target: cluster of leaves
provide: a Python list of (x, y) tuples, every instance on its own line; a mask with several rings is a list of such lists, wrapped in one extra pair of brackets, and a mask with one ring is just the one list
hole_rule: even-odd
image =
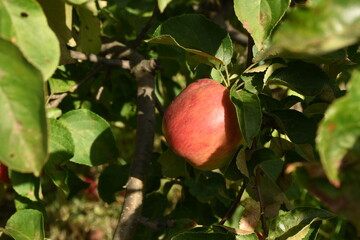
[[(108, 46), (133, 46), (144, 58), (157, 60), (160, 66), (155, 75), (155, 91), (158, 107), (154, 151), (147, 174), (140, 230), (136, 234), (135, 239), (262, 239), (326, 239), (326, 231), (338, 238), (354, 239), (360, 231), (359, 218), (360, 148), (360, 117), (357, 111), (360, 107), (360, 43), (360, 4), (358, 0), (260, 1), (239, 0), (229, 1), (195, 0), (191, 1), (151, 0), (132, 1), (68, 0), (2, 0), (0, 4), (0, 128), (0, 161), (9, 168), (10, 184), (6, 186), (14, 190), (16, 211), (0, 231), (16, 239), (45, 239), (46, 231), (54, 222), (47, 217), (46, 206), (57, 200), (50, 196), (60, 192), (69, 199), (78, 197), (81, 189), (88, 188), (90, 182), (97, 182), (97, 189), (101, 200), (111, 205), (120, 203), (134, 152), (136, 105), (136, 83), (132, 72), (125, 68), (110, 66), (106, 62), (76, 61), (71, 53), (95, 54), (107, 60), (107, 54), (116, 55), (118, 50)], [(218, 171), (204, 172), (194, 169), (167, 147), (161, 136), (161, 112), (189, 82), (202, 77), (210, 77), (229, 87), (245, 142), (229, 166)], [(139, 45), (144, 27), (151, 22), (155, 24), (144, 28), (152, 34)]]

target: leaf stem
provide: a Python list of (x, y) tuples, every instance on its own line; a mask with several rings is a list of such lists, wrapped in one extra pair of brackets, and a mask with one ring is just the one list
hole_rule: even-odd
[(215, 66), (215, 68), (218, 72), (220, 75), (222, 79), (222, 82), (226, 85), (224, 86), (229, 87), (229, 85), (226, 79), (221, 71), (221, 69), (217, 66)]
[(268, 235), (268, 229), (266, 223), (265, 214), (264, 216), (265, 210), (264, 201), (261, 192), (260, 184), (261, 180), (260, 181), (261, 172), (262, 170), (258, 167), (256, 170), (255, 184), (260, 204), (260, 215), (261, 219), (262, 227), (264, 234), (264, 238), (266, 239)]

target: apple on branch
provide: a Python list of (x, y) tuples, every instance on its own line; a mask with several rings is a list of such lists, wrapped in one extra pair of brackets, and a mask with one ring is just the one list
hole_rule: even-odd
[(164, 135), (170, 147), (173, 151), (187, 160), (192, 165), (196, 168), (203, 170), (210, 170), (226, 166), (232, 158), (242, 142), (242, 135), (239, 127), (235, 108), (230, 99), (230, 91), (225, 87), (219, 83), (211, 79), (201, 79), (192, 83), (178, 95), (166, 110), (163, 120), (163, 129)]

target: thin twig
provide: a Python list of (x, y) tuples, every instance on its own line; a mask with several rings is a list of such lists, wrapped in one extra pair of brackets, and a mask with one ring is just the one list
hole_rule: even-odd
[(258, 168), (256, 169), (255, 184), (256, 189), (260, 204), (260, 215), (261, 219), (262, 227), (264, 234), (265, 239), (267, 238), (268, 234), (268, 229), (266, 224), (265, 213), (265, 208), (263, 199), (260, 186), (261, 182), (260, 178), (262, 169)]
[(88, 61), (96, 63), (104, 63), (102, 64), (118, 67), (125, 69), (130, 69), (130, 64), (129, 60), (116, 59), (112, 59), (96, 55), (91, 53), (89, 54), (84, 54), (86, 53), (70, 50), (70, 54), (73, 59), (77, 60), (81, 60)]
[(149, 220), (149, 219), (142, 216), (140, 216), (138, 220), (140, 224), (141, 224), (153, 230), (154, 231), (158, 231), (165, 228), (174, 227), (175, 223), (175, 221), (173, 220), (167, 219), (153, 220)]
[(236, 197), (231, 206), (228, 210), (224, 217), (222, 219), (219, 223), (219, 225), (223, 225), (234, 213), (238, 205), (239, 204), (243, 194), (246, 188), (247, 182), (244, 180), (240, 189), (237, 196)]
[(52, 101), (47, 104), (47, 107), (50, 108), (56, 108), (68, 94), (69, 93), (63, 93), (61, 94), (57, 94), (50, 97), (50, 98)]
[(132, 49), (136, 49), (139, 46), (149, 30), (155, 22), (157, 16), (159, 12), (160, 12), (157, 4), (156, 3), (152, 14), (152, 15), (147, 23), (141, 31), (137, 37), (134, 41), (131, 46)]

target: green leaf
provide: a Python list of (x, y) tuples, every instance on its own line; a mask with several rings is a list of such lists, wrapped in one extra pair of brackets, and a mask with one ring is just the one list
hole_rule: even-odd
[(123, 190), (126, 183), (128, 179), (129, 171), (129, 165), (120, 166), (120, 165), (111, 164), (104, 169), (99, 178), (98, 189), (99, 194), (102, 200), (110, 204), (111, 203), (115, 201), (115, 194), (119, 191)]
[(44, 219), (42, 214), (40, 211), (32, 209), (25, 209), (16, 212), (15, 214), (10, 217), (6, 224), (5, 229), (0, 228), (2, 231), (16, 240), (44, 240), (45, 238), (44, 223)]
[(33, 201), (36, 201), (39, 197), (39, 195), (40, 179), (31, 174), (26, 174), (13, 171), (10, 171), (10, 177), (12, 185), (16, 193)]
[(256, 56), (257, 61), (266, 58), (271, 55), (276, 56), (287, 55), (290, 53), (296, 53), (294, 56), (299, 59), (300, 54), (318, 56), (329, 53), (353, 44), (357, 42), (360, 36), (360, 4), (358, 0), (349, 0), (337, 1), (319, 0), (313, 1), (305, 8), (293, 8), (279, 27), (274, 33), (271, 42), (264, 52), (260, 52), (260, 56)]
[(192, 179), (190, 178), (185, 180), (185, 185), (189, 187), (189, 192), (195, 197), (202, 200), (209, 200), (215, 198), (221, 201), (226, 205), (230, 203), (230, 199), (226, 196), (224, 192), (225, 186), (225, 180), (221, 174), (212, 172), (203, 172), (197, 180)]
[(232, 42), (227, 32), (211, 21), (201, 15), (195, 14), (186, 14), (171, 18), (161, 24), (155, 31), (152, 38), (146, 41), (153, 43), (158, 43), (178, 46), (197, 57), (196, 61), (205, 62), (209, 64), (218, 66), (220, 64), (226, 65), (230, 63), (233, 53)]
[(163, 13), (166, 7), (172, 0), (157, 0), (158, 6), (159, 9), (161, 13)]
[(77, 50), (87, 53), (92, 53), (97, 54), (100, 50), (101, 45), (100, 34), (100, 24), (99, 19), (91, 10), (91, 5), (95, 5), (95, 1), (91, 1), (84, 5), (77, 6), (76, 9), (78, 13), (80, 21), (80, 28), (77, 42), (78, 42)]
[(44, 81), (50, 77), (57, 67), (60, 55), (59, 44), (55, 34), (52, 31), (47, 24), (46, 18), (39, 4), (33, 0), (20, 0), (16, 1), (8, 0), (0, 1), (0, 22), (2, 23), (0, 29), (0, 36), (12, 42), (17, 45), (27, 60), (37, 68), (42, 74)]
[(183, 177), (188, 177), (189, 175), (186, 166), (186, 161), (181, 157), (174, 153), (171, 149), (167, 149), (164, 153), (162, 153), (158, 160), (158, 161), (161, 165), (162, 170), (162, 174), (166, 177), (172, 178)]
[(66, 183), (66, 178), (68, 177), (68, 173), (66, 169), (62, 166), (69, 160), (73, 157), (75, 149), (74, 143), (70, 132), (67, 128), (63, 123), (59, 121), (54, 119), (50, 119), (50, 130), (49, 153), (50, 153), (48, 161), (46, 164), (44, 169), (46, 174), (51, 178), (55, 185), (62, 189), (66, 193), (64, 194), (69, 194), (69, 189)]
[(262, 114), (260, 101), (257, 95), (249, 92), (245, 90), (236, 91), (235, 86), (231, 90), (231, 100), (235, 106), (236, 111), (240, 128), (244, 139), (247, 146), (251, 148), (252, 142), (254, 137), (259, 133), (262, 121)]
[(347, 95), (333, 102), (327, 110), (324, 118), (320, 124), (316, 141), (320, 156), (321, 162), (330, 181), (337, 186), (340, 184), (339, 172), (343, 159), (347, 152), (353, 148), (360, 135), (360, 117), (358, 113), (360, 106), (360, 71), (355, 71), (352, 75), (349, 86)]
[(267, 80), (267, 84), (275, 84), (284, 85), (290, 88), (295, 91), (307, 96), (315, 96), (321, 93), (325, 84), (328, 80), (327, 75), (318, 67), (313, 64), (307, 63), (300, 61), (295, 61), (289, 63), (287, 67), (278, 69), (271, 74)]
[(240, 22), (242, 23), (244, 28), (249, 32), (251, 36), (254, 40), (257, 49), (261, 50), (263, 47), (263, 43), (268, 37), (272, 31), (282, 18), (289, 7), (290, 3), (290, 0), (280, 0), (276, 1), (268, 0), (258, 0), (254, 1), (250, 0), (234, 0), (234, 7), (235, 13)]
[(61, 117), (60, 120), (70, 131), (74, 142), (75, 148), (74, 157), (69, 161), (90, 166), (95, 166), (106, 163), (110, 161), (114, 161), (117, 157), (117, 146), (116, 148), (114, 137), (107, 122), (102, 118), (96, 114), (86, 109), (81, 109), (79, 110), (75, 110), (68, 112)]
[(73, 19), (73, 6), (69, 5), (65, 1), (51, 0), (37, 0), (40, 4), (46, 16), (49, 25), (52, 30), (56, 35), (60, 44), (61, 57), (59, 65), (76, 62), (71, 58), (70, 53), (67, 46), (75, 47), (76, 43), (72, 35)]
[(142, 211), (142, 215), (147, 218), (151, 220), (157, 220), (163, 218), (164, 214), (165, 211), (169, 203), (168, 202), (167, 197), (162, 194), (158, 192), (153, 192), (151, 193), (146, 195), (144, 199), (143, 207)]
[(11, 169), (21, 172), (31, 172), (38, 176), (47, 159), (47, 125), (45, 111), (44, 90), (42, 77), (40, 72), (27, 62), (15, 45), (1, 38), (0, 39), (0, 116), (7, 116), (1, 118), (0, 131), (0, 135), (3, 140), (0, 149), (0, 159)]
[(334, 217), (334, 215), (326, 210), (309, 207), (299, 207), (279, 216), (271, 221), (269, 228), (269, 239), (275, 239), (284, 240), (298, 233), (302, 229), (308, 225), (316, 221), (326, 220)]
[(284, 130), (292, 142), (298, 144), (306, 144), (304, 143), (312, 144), (314, 143), (316, 134), (317, 126), (313, 120), (308, 118), (303, 114), (295, 110), (277, 110), (270, 113), (275, 118), (275, 120), (282, 130)]
[(243, 73), (241, 76), (241, 78), (244, 82), (244, 89), (252, 93), (257, 94), (261, 93), (264, 85), (264, 73), (262, 72), (256, 72), (252, 73)]

